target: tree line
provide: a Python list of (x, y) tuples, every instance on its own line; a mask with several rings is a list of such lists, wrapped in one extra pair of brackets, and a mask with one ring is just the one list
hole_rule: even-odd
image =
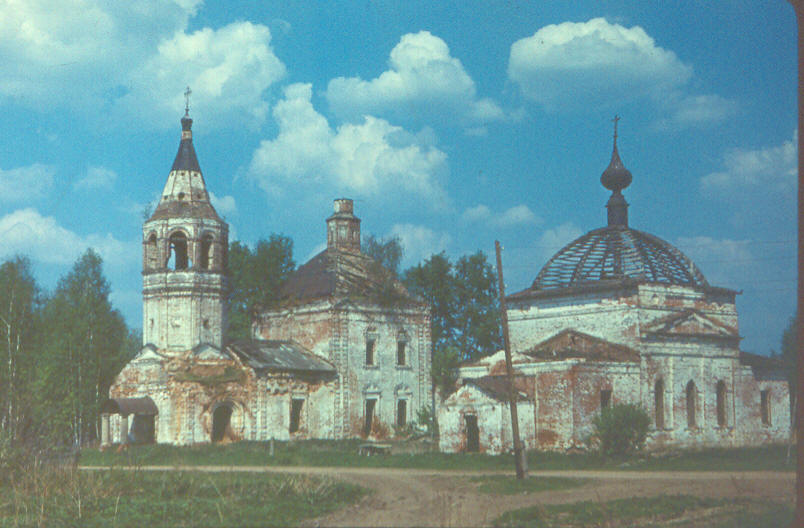
[(60, 278), (54, 290), (48, 294), (37, 284), (28, 258), (19, 255), (0, 264), (0, 375), (0, 440), (25, 443), (33, 446), (80, 445), (94, 441), (99, 435), (98, 419), (100, 406), (106, 398), (114, 377), (140, 347), (140, 336), (128, 329), (121, 314), (109, 302), (110, 286), (103, 273), (101, 256), (90, 249), (79, 257), (68, 272)]

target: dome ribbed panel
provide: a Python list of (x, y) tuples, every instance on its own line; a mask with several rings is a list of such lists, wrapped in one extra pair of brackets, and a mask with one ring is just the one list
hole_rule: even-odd
[(567, 245), (554, 255), (541, 270), (532, 286), (532, 290), (541, 290), (584, 285), (600, 281), (631, 279), (647, 282), (705, 287), (709, 284), (695, 264), (678, 249), (664, 241), (650, 234), (619, 226), (612, 226), (591, 231)]

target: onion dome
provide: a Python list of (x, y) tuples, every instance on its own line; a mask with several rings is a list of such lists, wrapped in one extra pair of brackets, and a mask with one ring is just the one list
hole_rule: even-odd
[(531, 286), (530, 292), (567, 287), (581, 287), (613, 281), (620, 282), (626, 280), (698, 287), (709, 287), (707, 280), (693, 262), (677, 248), (655, 236), (628, 227), (627, 203), (621, 192), (632, 182), (632, 176), (622, 163), (617, 148), (617, 122), (620, 118), (615, 118), (614, 144), (611, 161), (601, 177), (601, 184), (613, 192), (606, 205), (608, 212), (608, 226), (591, 231), (568, 244), (554, 255), (541, 270)]

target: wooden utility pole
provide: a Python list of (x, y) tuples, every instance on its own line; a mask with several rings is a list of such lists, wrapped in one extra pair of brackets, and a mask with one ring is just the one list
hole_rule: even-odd
[(797, 295), (796, 331), (797, 341), (797, 385), (796, 404), (794, 423), (797, 444), (796, 493), (796, 506), (794, 518), (791, 528), (799, 528), (804, 526), (804, 325), (801, 320), (804, 315), (804, 257), (804, 132), (804, 74), (804, 32), (802, 28), (804, 24), (804, 0), (789, 0), (795, 11), (797, 21), (798, 37), (798, 185), (798, 272)]
[(499, 241), (495, 241), (496, 258), (498, 277), (499, 300), (500, 304), (502, 327), (507, 375), (509, 386), (509, 398), (514, 448), (516, 475), (517, 479), (522, 479), (526, 477), (527, 465), (525, 455), (520, 441), (517, 406), (518, 392), (515, 387), (509, 336), (507, 314), (505, 299), (501, 253), (501, 246)]

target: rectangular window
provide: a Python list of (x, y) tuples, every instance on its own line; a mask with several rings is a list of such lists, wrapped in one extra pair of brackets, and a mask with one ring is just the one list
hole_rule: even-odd
[(761, 418), (762, 424), (767, 426), (771, 425), (770, 395), (768, 390), (764, 390), (760, 392), (761, 398)]
[(397, 344), (397, 365), (406, 365), (406, 341), (399, 341)]
[(609, 389), (605, 389), (600, 391), (600, 406), (602, 410), (609, 407), (611, 403), (611, 399), (612, 391)]
[(403, 399), (399, 399), (397, 405), (397, 426), (402, 427), (406, 426), (407, 412), (407, 401)]
[(373, 366), (374, 364), (375, 347), (376, 341), (372, 338), (368, 338), (366, 341), (366, 349), (365, 364), (368, 366)]
[(365, 402), (365, 419), (363, 431), (363, 436), (368, 436), (371, 432), (372, 425), (374, 417), (375, 410), (377, 399), (375, 398), (367, 398)]
[(298, 431), (300, 425), (301, 413), (304, 401), (303, 399), (295, 399), (295, 398), (291, 400), (291, 409), (289, 431), (290, 433), (294, 433)]

